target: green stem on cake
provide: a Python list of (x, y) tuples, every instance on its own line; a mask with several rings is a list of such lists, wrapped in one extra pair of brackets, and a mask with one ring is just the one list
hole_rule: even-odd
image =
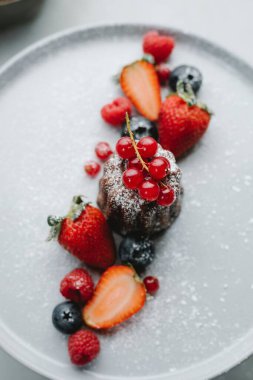
[(139, 152), (135, 141), (134, 136), (131, 130), (131, 128), (129, 116), (127, 112), (126, 113), (126, 124), (129, 135), (132, 142), (133, 147), (137, 156), (137, 157), (141, 163), (143, 168), (144, 169), (148, 172), (149, 172), (149, 168), (148, 167), (142, 158)]

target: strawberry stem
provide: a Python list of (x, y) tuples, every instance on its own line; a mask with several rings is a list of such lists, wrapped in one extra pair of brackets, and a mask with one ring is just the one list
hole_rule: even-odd
[(190, 106), (196, 105), (197, 100), (195, 95), (190, 84), (189, 83), (183, 84), (185, 83), (181, 80), (180, 79), (177, 83), (177, 90), (178, 96), (179, 96)]
[(135, 141), (134, 136), (131, 130), (131, 128), (129, 116), (127, 112), (126, 113), (126, 124), (128, 132), (132, 142), (133, 147), (137, 156), (137, 157), (141, 163), (144, 170), (145, 169), (148, 173), (149, 171), (148, 167), (142, 158), (139, 152)]
[(73, 220), (77, 219), (85, 208), (88, 203), (89, 202), (85, 202), (84, 196), (80, 195), (76, 196), (74, 196), (72, 200), (72, 204), (69, 212), (66, 216)]
[(211, 116), (213, 115), (212, 111), (204, 104), (197, 101), (196, 95), (194, 93), (192, 89), (192, 87), (189, 82), (188, 84), (187, 82), (185, 85), (181, 79), (177, 84), (177, 92), (178, 96), (182, 98), (189, 106), (196, 106), (205, 111)]
[(48, 236), (46, 240), (49, 241), (50, 241), (57, 238), (60, 232), (61, 228), (62, 221), (65, 219), (62, 217), (58, 217), (51, 215), (47, 217), (47, 222), (50, 227), (50, 231)]
[(83, 195), (73, 196), (71, 208), (68, 214), (64, 217), (59, 217), (52, 215), (48, 216), (47, 221), (48, 225), (50, 226), (50, 230), (49, 235), (47, 239), (47, 241), (53, 240), (53, 239), (57, 238), (60, 232), (62, 223), (65, 218), (69, 218), (73, 220), (73, 221), (79, 217), (85, 208), (88, 203), (89, 205), (89, 203), (85, 201), (84, 197), (82, 196)]

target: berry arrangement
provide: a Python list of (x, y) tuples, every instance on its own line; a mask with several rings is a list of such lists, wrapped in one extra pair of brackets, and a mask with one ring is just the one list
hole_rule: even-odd
[[(97, 335), (93, 332), (84, 328), (87, 326), (96, 330), (111, 328), (123, 322), (142, 309), (146, 301), (146, 293), (153, 294), (158, 290), (159, 286), (157, 278), (155, 284), (150, 280), (152, 276), (146, 277), (143, 283), (138, 276), (133, 267), (125, 265), (114, 265), (109, 268), (102, 274), (98, 283), (95, 288), (91, 276), (88, 271), (82, 268), (75, 269), (64, 277), (60, 285), (60, 291), (63, 296), (69, 300), (58, 304), (54, 309), (52, 315), (52, 322), (55, 328), (60, 332), (64, 334), (70, 335), (68, 341), (68, 349), (71, 362), (76, 365), (82, 366), (93, 360), (98, 354), (100, 350), (100, 343)], [(145, 253), (143, 244), (139, 238), (139, 243), (141, 247), (140, 256), (137, 265), (147, 265), (143, 257)], [(149, 246), (149, 242), (145, 241), (145, 245)]]
[[(182, 156), (198, 142), (208, 127), (211, 115), (206, 106), (198, 102), (196, 96), (202, 85), (203, 77), (198, 69), (187, 65), (178, 66), (172, 70), (167, 62), (175, 46), (175, 40), (170, 36), (161, 34), (157, 31), (150, 31), (144, 35), (142, 45), (144, 57), (123, 67), (119, 76), (119, 84), (124, 95), (103, 106), (101, 110), (101, 116), (106, 123), (118, 128), (121, 136), (116, 144), (116, 154), (108, 142), (98, 142), (94, 150), (96, 158), (84, 164), (84, 171), (88, 176), (95, 177), (99, 174), (102, 164), (109, 162), (115, 154), (122, 162), (122, 181), (124, 188), (133, 192), (147, 205), (151, 203), (164, 210), (174, 206), (177, 195), (169, 180), (173, 169), (172, 162), (161, 154), (160, 146), (171, 151), (177, 158)], [(155, 258), (155, 246), (150, 237), (131, 232), (122, 238), (117, 254), (113, 235), (107, 220), (101, 211), (86, 201), (83, 196), (74, 196), (70, 210), (65, 217), (48, 216), (48, 223), (50, 230), (48, 240), (56, 239), (63, 248), (87, 266), (98, 270), (101, 275), (96, 286), (89, 271), (81, 266), (67, 273), (60, 283), (59, 290), (65, 301), (58, 304), (52, 312), (52, 323), (59, 332), (69, 335), (68, 342), (68, 350), (71, 362), (78, 366), (83, 366), (95, 359), (101, 350), (98, 336), (93, 332), (114, 327), (123, 322), (142, 309), (148, 299), (156, 294), (160, 286), (158, 278), (150, 275), (143, 276)], [(173, 91), (163, 101), (161, 95), (161, 85)], [(115, 265), (117, 257), (120, 263)]]
[[(68, 301), (62, 302), (55, 307), (52, 313), (52, 323), (59, 332), (70, 335), (68, 342), (68, 349), (71, 361), (75, 365), (82, 366), (94, 359), (100, 351), (100, 345), (98, 337), (91, 331), (85, 329), (85, 325), (97, 330), (113, 327), (123, 322), (142, 309), (146, 301), (146, 293), (154, 294), (145, 285), (137, 273), (143, 272), (153, 259), (155, 252), (153, 243), (147, 238), (133, 237), (126, 237), (122, 242), (119, 251), (119, 256), (123, 265), (113, 265), (116, 258), (116, 251), (113, 236), (104, 216), (99, 209), (85, 202), (83, 196), (74, 196), (70, 210), (65, 217), (48, 216), (48, 222), (50, 229), (48, 240), (57, 239), (59, 244), (71, 254), (75, 256), (83, 263), (93, 268), (104, 271), (95, 287), (93, 278), (87, 269), (77, 268), (68, 273), (60, 282), (60, 293)], [(128, 299), (127, 304), (124, 298)]]
[[(143, 47), (144, 57), (124, 67), (119, 76), (119, 81), (121, 88), (127, 99), (141, 116), (135, 114), (130, 118), (132, 130), (135, 139), (139, 141), (142, 137), (150, 136), (159, 141), (164, 149), (169, 149), (178, 159), (192, 148), (200, 139), (209, 126), (211, 115), (207, 107), (197, 101), (196, 96), (200, 89), (203, 81), (203, 77), (199, 69), (190, 65), (181, 65), (171, 69), (167, 62), (175, 47), (175, 42), (172, 37), (163, 35), (156, 31), (149, 31), (143, 38)], [(170, 90), (167, 97), (162, 102), (160, 86), (164, 86)], [(125, 120), (125, 116), (122, 112), (122, 136), (128, 136)], [(106, 122), (112, 125), (116, 125), (105, 118), (101, 110), (101, 115)], [(132, 107), (130, 112), (125, 109), (125, 113), (128, 112), (129, 116), (134, 112)], [(175, 98), (180, 100), (179, 104), (175, 104)]]

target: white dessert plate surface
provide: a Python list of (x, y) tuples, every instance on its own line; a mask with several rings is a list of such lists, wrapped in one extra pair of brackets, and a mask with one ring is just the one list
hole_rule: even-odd
[(67, 211), (73, 194), (84, 194), (95, 203), (99, 180), (86, 178), (82, 167), (86, 160), (94, 158), (94, 145), (103, 139), (114, 145), (119, 135), (118, 129), (105, 125), (100, 116), (100, 107), (120, 94), (120, 89), (111, 79), (122, 66), (142, 56), (141, 43), (143, 33), (156, 27), (152, 25), (110, 25), (69, 30), (37, 43), (12, 59), (0, 70), (0, 112), (1, 128), (0, 151), (0, 247), (1, 251), (0, 302), (0, 341), (3, 348), (26, 365), (51, 379), (64, 380), (96, 379), (195, 380), (210, 378), (234, 366), (253, 352), (253, 154), (253, 70), (238, 58), (209, 42), (198, 37), (167, 28), (159, 28), (166, 33), (173, 34), (177, 45), (169, 62), (171, 68), (181, 64), (191, 64), (202, 70), (204, 81), (199, 96), (214, 112), (210, 127), (203, 139), (189, 155), (178, 163), (183, 171), (184, 194), (182, 213), (170, 230), (156, 241), (157, 256), (148, 273), (159, 276), (161, 287), (156, 298), (148, 302), (143, 311), (122, 326), (109, 333), (101, 335), (101, 355), (84, 370), (76, 369), (70, 365), (66, 345), (66, 338), (56, 331), (51, 324), (51, 313), (54, 306), (62, 300), (59, 291), (59, 282), (66, 273), (80, 264), (55, 243), (45, 242), (48, 231), (46, 220), (48, 214), (62, 215)]

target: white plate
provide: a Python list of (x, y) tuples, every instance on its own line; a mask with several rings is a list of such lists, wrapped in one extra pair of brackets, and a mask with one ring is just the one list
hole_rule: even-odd
[(209, 378), (233, 366), (253, 352), (253, 274), (252, 236), (253, 224), (253, 162), (252, 157), (253, 135), (253, 70), (239, 59), (201, 38), (164, 28), (164, 32), (172, 33), (176, 39), (176, 47), (170, 62), (171, 68), (183, 63), (196, 65), (203, 73), (204, 81), (200, 96), (215, 112), (208, 132), (193, 152), (181, 162), (185, 193), (182, 213), (171, 229), (157, 242), (157, 257), (149, 272), (160, 277), (161, 290), (155, 299), (147, 304), (142, 312), (123, 326), (110, 333), (101, 335), (102, 350), (98, 359), (84, 370), (78, 370), (69, 364), (65, 338), (51, 326), (51, 310), (61, 299), (58, 289), (61, 278), (79, 263), (54, 243), (44, 242), (48, 232), (46, 217), (51, 213), (60, 215), (66, 212), (73, 195), (83, 193), (95, 202), (98, 181), (89, 179), (83, 173), (83, 163), (94, 156), (93, 151), (96, 141), (107, 140), (114, 144), (118, 136), (117, 130), (104, 124), (99, 112), (102, 105), (112, 100), (120, 91), (110, 78), (125, 64), (141, 56), (141, 38), (143, 33), (155, 26), (120, 25), (84, 28), (59, 34), (34, 45), (10, 61), (0, 72), (0, 106), (1, 124), (0, 157), (1, 166), (0, 211), (1, 272), (0, 281), (1, 326), (0, 339), (2, 346), (17, 359), (44, 375), (57, 380), (100, 379), (200, 379)]

